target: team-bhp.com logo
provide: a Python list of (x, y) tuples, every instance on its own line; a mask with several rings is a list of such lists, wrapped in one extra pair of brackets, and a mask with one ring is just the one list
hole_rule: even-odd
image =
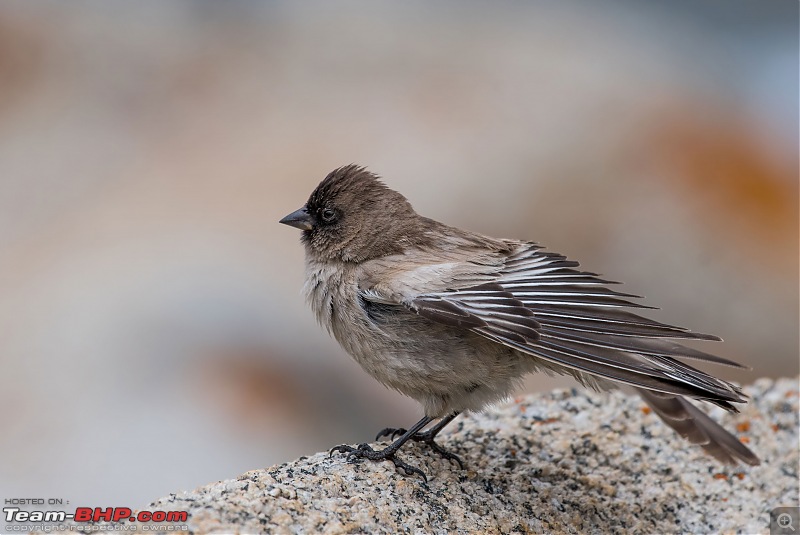
[[(103, 508), (77, 507), (73, 513), (65, 510), (24, 510), (19, 507), (3, 507), (4, 518), (7, 524), (6, 531), (33, 531), (33, 527), (43, 531), (64, 531), (68, 530), (83, 531), (88, 531), (99, 523), (109, 523), (115, 527), (103, 526), (103, 529), (111, 529), (115, 531), (124, 530), (126, 526), (138, 531), (184, 531), (188, 529), (185, 524), (188, 519), (188, 513), (184, 511), (138, 511), (134, 513), (132, 509), (125, 507), (111, 507)], [(141, 523), (141, 526), (134, 526), (130, 523)], [(67, 522), (71, 522), (70, 526), (63, 525)]]

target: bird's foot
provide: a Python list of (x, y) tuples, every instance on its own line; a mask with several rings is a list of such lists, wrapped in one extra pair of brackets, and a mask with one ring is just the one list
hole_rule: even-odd
[[(416, 442), (421, 442), (428, 445), (432, 449), (446, 459), (456, 462), (462, 470), (466, 467), (460, 457), (444, 448), (435, 441), (435, 435), (429, 431), (420, 433), (417, 433), (410, 438)], [(377, 433), (376, 440), (381, 440), (382, 437), (387, 437), (392, 441), (398, 436), (405, 434), (407, 430), (403, 428), (386, 428)]]
[(427, 483), (427, 478), (422, 470), (407, 463), (396, 457), (396, 450), (390, 446), (376, 452), (367, 442), (355, 447), (344, 445), (337, 446), (331, 449), (329, 454), (331, 455), (335, 452), (343, 453), (347, 454), (348, 460), (356, 458), (368, 459), (374, 461), (379, 461), (388, 460), (392, 461), (396, 469), (402, 469), (407, 475), (418, 474)]

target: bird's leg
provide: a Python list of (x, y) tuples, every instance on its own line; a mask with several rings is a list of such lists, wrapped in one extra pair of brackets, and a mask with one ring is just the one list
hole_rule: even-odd
[[(443, 457), (447, 459), (456, 461), (461, 469), (464, 469), (463, 461), (456, 455), (446, 450), (442, 447), (434, 440), (437, 434), (447, 425), (461, 413), (455, 412), (439, 420), (437, 424), (427, 431), (415, 433), (409, 438), (417, 442), (422, 442), (428, 445)], [(378, 433), (375, 440), (379, 440), (386, 435), (392, 439), (398, 435), (406, 434), (408, 430), (401, 428), (386, 428)]]
[(464, 464), (460, 457), (453, 453), (445, 449), (434, 440), (437, 434), (447, 425), (461, 413), (455, 412), (439, 420), (441, 421), (427, 431), (422, 433), (418, 433), (413, 436), (412, 440), (425, 443), (447, 460), (451, 460), (456, 462), (463, 471)]
[(397, 468), (403, 469), (408, 474), (418, 474), (427, 482), (427, 477), (420, 469), (410, 465), (399, 459), (395, 455), (401, 446), (411, 439), (434, 419), (426, 416), (420, 420), (410, 429), (404, 432), (401, 437), (382, 450), (376, 451), (367, 443), (362, 443), (358, 447), (354, 447), (347, 445), (342, 445), (335, 447), (330, 450), (330, 456), (335, 452), (346, 453), (349, 458), (364, 458), (377, 461), (386, 460), (391, 460)]

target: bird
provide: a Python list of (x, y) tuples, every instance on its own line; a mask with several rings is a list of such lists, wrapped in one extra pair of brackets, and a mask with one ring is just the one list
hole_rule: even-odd
[(722, 341), (719, 337), (648, 319), (639, 310), (655, 308), (633, 300), (640, 297), (613, 289), (619, 283), (581, 269), (579, 263), (529, 240), (498, 239), (451, 226), (417, 214), (406, 198), (386, 185), (379, 176), (362, 166), (351, 164), (333, 170), (319, 184), (302, 207), (281, 219), (280, 223), (301, 229), (305, 256), (304, 294), (317, 320), (372, 378), (420, 403), (425, 415), (409, 428), (385, 428), (375, 439), (389, 437), (393, 442), (379, 450), (369, 444), (341, 445), (329, 451), (358, 459), (393, 462), (397, 471), (427, 479), (424, 472), (396, 455), (409, 440), (422, 443), (463, 468), (463, 460), (437, 443), (438, 433), (461, 413), (479, 410), (509, 397), (525, 375), (538, 372), (571, 376), (582, 385), (599, 391), (631, 386), (667, 425), (725, 465), (761, 463), (754, 453), (692, 402), (699, 399), (735, 413), (746, 398), (741, 388), (685, 363), (686, 359), (747, 368), (733, 361), (683, 345), (676, 340)]

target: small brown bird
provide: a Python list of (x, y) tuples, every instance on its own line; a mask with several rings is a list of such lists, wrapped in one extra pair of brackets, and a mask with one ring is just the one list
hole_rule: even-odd
[(675, 343), (674, 339), (721, 340), (715, 336), (698, 333), (638, 316), (624, 308), (651, 308), (628, 300), (638, 297), (610, 289), (614, 282), (578, 269), (579, 264), (530, 242), (493, 238), (451, 227), (417, 214), (404, 196), (390, 189), (363, 167), (349, 165), (332, 171), (318, 186), (305, 205), (279, 222), (302, 229), (306, 255), (305, 293), (318, 320), (371, 377), (423, 404), (425, 416), (409, 429), (384, 429), (377, 436), (400, 437), (378, 452), (367, 444), (338, 446), (332, 450), (371, 460), (389, 460), (407, 473), (425, 474), (397, 457), (397, 450), (410, 439), (426, 443), (440, 454), (463, 465), (460, 459), (433, 441), (439, 432), (462, 411), (476, 411), (509, 395), (525, 374), (539, 371), (570, 375), (582, 384), (599, 390), (631, 385), (665, 423), (723, 463), (759, 465), (757, 456), (687, 399), (704, 400), (736, 413), (735, 403), (746, 402), (740, 389), (677, 359), (694, 359), (741, 367), (738, 363)]

